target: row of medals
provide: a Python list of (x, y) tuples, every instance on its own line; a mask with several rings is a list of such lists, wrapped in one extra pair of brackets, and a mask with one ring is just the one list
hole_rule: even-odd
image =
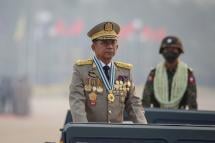
[[(115, 94), (120, 95), (120, 101), (124, 103), (126, 94), (129, 90), (131, 85), (131, 82), (129, 80), (124, 82), (121, 80), (116, 80), (114, 86), (114, 90), (110, 91), (107, 97), (109, 103), (113, 103), (115, 99)], [(97, 93), (102, 93), (104, 91), (102, 81), (100, 79), (88, 78), (86, 83), (84, 87), (84, 88), (86, 92), (90, 92), (89, 95), (90, 103), (93, 105), (97, 104), (96, 103)]]

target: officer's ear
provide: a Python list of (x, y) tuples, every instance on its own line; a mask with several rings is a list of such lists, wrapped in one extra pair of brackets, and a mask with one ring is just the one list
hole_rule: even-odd
[(116, 50), (117, 50), (119, 46), (118, 47), (118, 43), (116, 46)]
[(91, 47), (94, 52), (95, 47), (94, 43), (92, 43)]
[(91, 47), (94, 52), (95, 49), (95, 45), (97, 41), (95, 38), (93, 41), (92, 39), (92, 43)]

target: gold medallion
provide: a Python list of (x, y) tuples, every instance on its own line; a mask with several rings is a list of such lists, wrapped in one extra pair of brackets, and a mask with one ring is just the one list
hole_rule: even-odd
[(99, 78), (98, 80), (97, 78), (97, 91), (98, 93), (102, 93), (103, 91), (102, 83)]
[(116, 85), (119, 85), (119, 81), (117, 79), (116, 81)]
[(98, 87), (94, 86), (92, 88), (94, 92), (98, 89), (96, 88)]
[(115, 97), (112, 92), (108, 94), (108, 100), (110, 103), (114, 102), (115, 98)]
[(95, 79), (94, 79), (91, 81), (92, 85), (92, 89), (94, 93), (97, 89), (96, 84), (96, 83)]
[(98, 93), (102, 93), (103, 91), (103, 89), (100, 85), (98, 88), (97, 86), (97, 91)]
[(91, 85), (87, 84), (89, 85), (85, 85), (84, 88), (86, 92), (90, 92), (92, 88)]
[(96, 103), (97, 95), (95, 92), (91, 92), (89, 95), (90, 104), (93, 105), (97, 104)]
[(129, 81), (127, 81), (127, 86), (130, 87), (131, 86), (131, 82)]
[(92, 89), (91, 83), (91, 79), (89, 77), (86, 81), (86, 83), (84, 87), (84, 88), (86, 92), (90, 92)]

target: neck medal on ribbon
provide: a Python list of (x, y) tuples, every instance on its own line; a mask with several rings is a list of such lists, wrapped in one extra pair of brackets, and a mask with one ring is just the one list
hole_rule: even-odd
[(115, 98), (114, 94), (112, 93), (114, 85), (115, 77), (115, 70), (116, 70), (113, 61), (111, 64), (111, 69), (110, 67), (111, 72), (110, 77), (110, 83), (108, 80), (104, 72), (101, 64), (99, 60), (98, 60), (94, 55), (93, 60), (96, 65), (97, 69), (99, 73), (106, 88), (109, 92), (108, 96), (108, 100), (110, 103), (114, 102)]

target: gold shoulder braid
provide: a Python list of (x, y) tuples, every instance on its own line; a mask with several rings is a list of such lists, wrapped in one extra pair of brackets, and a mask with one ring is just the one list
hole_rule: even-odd
[(91, 59), (87, 59), (89, 60), (78, 60), (76, 61), (76, 65), (80, 66), (85, 65), (89, 65), (93, 63), (93, 60)]
[(115, 64), (119, 67), (123, 68), (128, 69), (130, 70), (133, 66), (134, 65), (122, 62), (117, 62), (119, 61), (115, 62)]

